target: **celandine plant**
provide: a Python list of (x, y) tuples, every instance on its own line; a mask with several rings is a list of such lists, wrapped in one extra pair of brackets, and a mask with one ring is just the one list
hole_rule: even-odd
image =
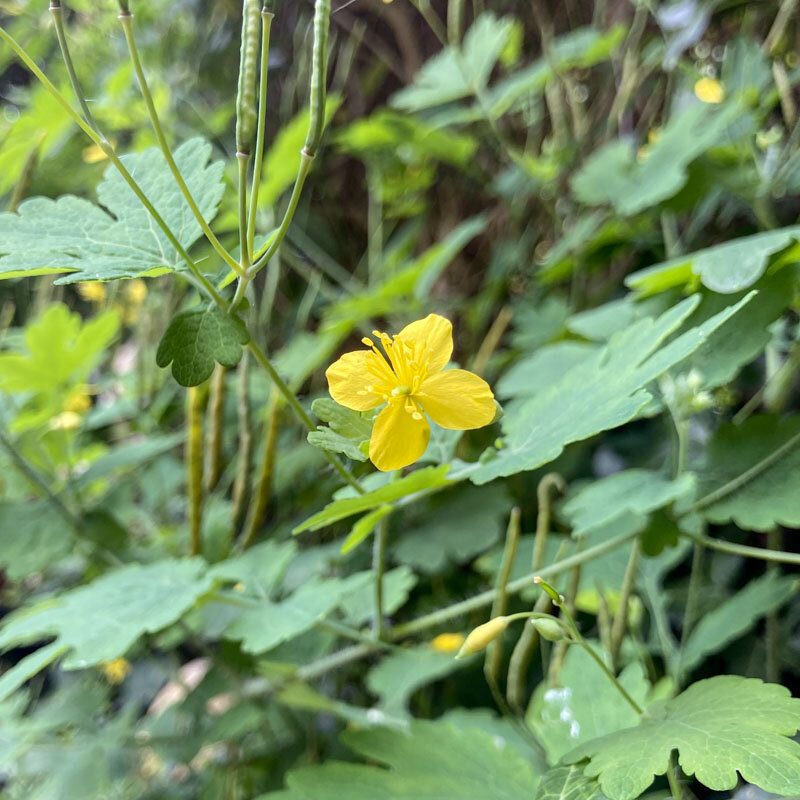
[[(0, 218), (0, 278), (55, 276), (99, 311), (86, 321), (47, 293), (23, 331), (2, 316), (0, 556), (8, 614), (0, 621), (0, 740), (5, 798), (252, 797), (299, 800), (399, 798), (632, 800), (642, 796), (800, 795), (800, 703), (780, 681), (792, 676), (800, 558), (786, 542), (800, 526), (800, 418), (792, 411), (800, 353), (796, 320), (800, 231), (789, 196), (798, 186), (797, 54), (788, 49), (794, 3), (781, 3), (759, 43), (742, 36), (720, 45), (704, 11), (625, 6), (626, 27), (603, 4), (564, 3), (564, 14), (587, 23), (556, 37), (561, 12), (539, 2), (501, 17), (484, 3), (395, 1), (381, 12), (414, 64), (414, 77), (381, 109), (333, 135), (337, 148), (363, 161), (367, 177), (366, 284), (331, 257), (295, 220), (327, 123), (342, 97), (328, 94), (330, 17), (354, 10), (316, 0), (303, 74), (310, 104), (267, 145), (268, 82), (272, 20), (289, 9), (243, 0), (235, 125), (236, 201), (224, 206), (224, 167), (205, 140), (192, 137), (171, 151), (152, 77), (138, 50), (133, 4), (118, 0), (118, 22), (156, 146), (120, 156), (79, 78), (64, 5), (51, 0), (50, 12), (71, 98), (45, 74), (19, 30), (0, 27), (3, 59), (16, 58), (39, 83), (45, 110), (78, 127), (109, 165), (92, 201), (73, 195), (25, 198), (43, 136)], [(487, 206), (414, 255), (441, 165), (450, 167)], [(459, 307), (432, 289), (447, 267), (490, 224), (499, 231), (481, 289)], [(308, 280), (291, 341), (277, 354), (264, 345), (284, 264)], [(134, 370), (125, 346), (103, 361), (121, 329), (134, 330), (140, 357)], [(402, 75), (371, 32), (354, 23), (343, 52), (364, 40)], [(439, 45), (424, 64), (409, 20)], [(530, 30), (540, 44), (540, 57), (521, 65)], [(471, 369), (455, 367), (452, 317), (459, 322), (458, 355)], [(728, 225), (741, 216), (748, 228), (729, 242)], [(322, 325), (308, 322), (324, 296)], [(286, 190), (284, 214), (270, 216)]]

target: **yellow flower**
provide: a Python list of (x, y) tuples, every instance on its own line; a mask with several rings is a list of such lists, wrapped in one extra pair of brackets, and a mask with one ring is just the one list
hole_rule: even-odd
[(448, 653), (458, 651), (466, 639), (462, 633), (443, 633), (436, 636), (430, 643), (431, 648), (436, 651), (442, 653)]
[(131, 669), (130, 663), (124, 658), (118, 658), (113, 660), (101, 662), (99, 666), (105, 677), (108, 682), (115, 685), (122, 683), (128, 675)]
[(82, 385), (74, 389), (65, 402), (63, 408), (64, 412), (71, 412), (77, 414), (84, 413), (90, 409), (92, 404), (88, 391), (88, 386)]
[(90, 281), (86, 282), (82, 282), (78, 284), (78, 291), (82, 298), (95, 304), (100, 304), (105, 301), (107, 294), (106, 288), (103, 282), (99, 281)]
[(499, 616), (491, 619), (487, 622), (477, 627), (470, 632), (456, 656), (456, 659), (460, 659), (472, 654), (483, 650), (493, 641), (505, 631), (511, 620), (508, 616)]
[(710, 104), (716, 104), (721, 103), (724, 99), (725, 94), (723, 85), (717, 80), (709, 77), (705, 77), (698, 80), (694, 86), (694, 92), (697, 98), (702, 102)]
[(370, 441), (369, 458), (380, 471), (396, 470), (411, 464), (422, 456), (429, 442), (430, 428), (424, 413), (443, 428), (461, 430), (480, 428), (493, 421), (496, 410), (494, 396), (488, 384), (477, 375), (461, 369), (445, 370), (453, 349), (451, 322), (439, 315), (430, 314), (425, 319), (410, 323), (395, 338), (377, 331), (373, 332), (383, 346), (385, 357), (368, 337), (361, 341), (371, 349), (346, 353), (326, 371), (331, 396), (339, 404), (356, 411), (367, 411), (387, 403), (375, 420)]

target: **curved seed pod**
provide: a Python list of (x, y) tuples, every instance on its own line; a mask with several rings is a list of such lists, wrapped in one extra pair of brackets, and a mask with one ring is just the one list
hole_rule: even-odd
[(276, 447), (281, 400), (278, 390), (273, 388), (270, 398), (264, 427), (263, 454), (254, 496), (251, 501), (242, 538), (242, 548), (246, 549), (253, 541), (266, 515), (271, 491), (272, 479), (272, 471)]
[(252, 441), (249, 396), (249, 351), (245, 350), (238, 369), (237, 406), (239, 433), (239, 444), (237, 456), (237, 471), (233, 486), (231, 516), (234, 529), (238, 528), (239, 523), (243, 513), (245, 500), (249, 490)]
[(203, 417), (206, 395), (205, 386), (187, 388), (186, 405), (186, 443), (185, 456), (187, 472), (187, 486), (188, 518), (190, 533), (190, 555), (198, 555), (201, 551), (201, 536), (203, 493)]
[(226, 380), (227, 370), (224, 366), (217, 364), (211, 380), (208, 413), (209, 432), (206, 442), (206, 491), (212, 491), (218, 483), (221, 471), (221, 453)]
[(328, 54), (327, 50), (331, 7), (330, 0), (316, 0), (314, 22), (314, 39), (310, 88), (310, 117), (307, 137), (303, 150), (305, 154), (311, 158), (315, 156), (323, 132), (325, 117)]
[(261, 11), (258, 0), (243, 0), (243, 8), (239, 78), (236, 109), (237, 116), (236, 129), (236, 145), (239, 152), (249, 155), (257, 126), (257, 111), (256, 90), (260, 36)]

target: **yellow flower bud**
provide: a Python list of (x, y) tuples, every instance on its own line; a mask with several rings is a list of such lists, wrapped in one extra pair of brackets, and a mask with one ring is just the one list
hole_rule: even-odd
[(465, 641), (465, 637), (459, 633), (443, 633), (436, 636), (430, 643), (431, 648), (436, 651), (442, 653), (448, 653), (458, 651)]
[(559, 641), (565, 638), (564, 630), (561, 624), (554, 619), (538, 618), (531, 621), (541, 637), (550, 641)]
[(124, 289), (125, 295), (128, 302), (135, 306), (141, 305), (148, 293), (146, 281), (140, 279), (133, 279), (126, 282)]
[(505, 616), (498, 616), (479, 626), (472, 631), (467, 637), (457, 655), (456, 659), (464, 658), (468, 655), (479, 652), (505, 631), (510, 621), (509, 617)]
[(77, 288), (79, 293), (83, 299), (96, 304), (101, 304), (106, 300), (107, 294), (106, 288), (103, 282), (99, 281), (88, 281), (79, 283)]

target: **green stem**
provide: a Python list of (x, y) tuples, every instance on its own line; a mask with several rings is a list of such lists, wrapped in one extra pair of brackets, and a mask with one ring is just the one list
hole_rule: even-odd
[(678, 778), (678, 769), (679, 769), (675, 750), (673, 750), (670, 755), (669, 765), (666, 774), (673, 800), (683, 800), (683, 793)]
[(793, 436), (782, 445), (760, 461), (716, 490), (709, 493), (694, 503), (684, 514), (689, 514), (711, 505), (731, 494), (777, 462), (800, 443), (800, 433)]
[(416, 8), (437, 38), (443, 46), (447, 46), (447, 32), (443, 24), (430, 5), (430, 0), (411, 0), (412, 5)]
[(708, 548), (723, 552), (748, 558), (753, 558), (775, 563), (783, 563), (795, 565), (800, 565), (800, 554), (742, 545), (716, 539), (698, 534), (684, 533), (690, 539)]
[[(187, 264), (195, 281), (221, 308), (227, 308), (226, 302), (201, 272), (164, 220), (140, 188), (105, 137), (89, 125), (74, 109), (21, 46), (4, 28), (0, 27), (0, 38), (8, 44), (19, 58), (88, 137), (95, 144), (106, 154), (126, 182), (167, 238), (170, 243)], [(79, 87), (73, 87), (78, 97), (82, 96)]]
[(606, 665), (602, 659), (585, 641), (581, 636), (575, 642), (586, 651), (600, 667), (619, 692), (634, 710), (638, 714), (643, 714), (643, 710), (622, 685)]
[(388, 531), (387, 521), (384, 517), (379, 523), (376, 529), (373, 545), (373, 560), (374, 602), (373, 635), (376, 640), (381, 641), (385, 638), (384, 600), (383, 582), (385, 570), (387, 537)]
[[(511, 511), (508, 524), (501, 564), (498, 572), (494, 597), (490, 614), (491, 618), (504, 615), (507, 609), (508, 600), (507, 587), (515, 559), (521, 531), (521, 510), (515, 506)], [(499, 696), (497, 680), (499, 674), (502, 651), (500, 642), (496, 640), (487, 645), (484, 666), (484, 675), (494, 695)], [(502, 710), (505, 703), (499, 703)]]
[(250, 154), (245, 152), (236, 152), (238, 167), (238, 207), (240, 251), (240, 284), (244, 281), (247, 269), (250, 265), (251, 257), (249, 246), (248, 218), (247, 213), (247, 171)]
[(82, 532), (82, 524), (78, 517), (73, 514), (58, 496), (50, 488), (45, 480), (39, 473), (16, 448), (12, 442), (7, 438), (4, 432), (0, 431), (0, 445), (24, 476), (41, 491), (46, 499), (60, 516), (78, 533)]
[(220, 243), (203, 216), (180, 172), (169, 147), (143, 70), (135, 41), (132, 24), (133, 15), (129, 12), (120, 12), (118, 17), (122, 25), (132, 63), (157, 141), (171, 172), (194, 216), (212, 247), (229, 267), (240, 276), (243, 272), (242, 268)]
[(314, 157), (302, 150), (299, 169), (286, 212), (280, 226), (262, 254), (254, 254), (254, 263), (247, 271), (247, 275), (250, 279), (259, 272), (264, 266), (268, 264), (279, 248), (288, 231), (298, 206), (304, 184)]
[(686, 642), (697, 618), (697, 611), (702, 583), (702, 571), (704, 551), (704, 547), (700, 542), (695, 542), (694, 546), (686, 605), (681, 635), (682, 642)]
[[(766, 617), (766, 655), (765, 676), (767, 681), (773, 683), (779, 683), (781, 674), (780, 625), (780, 618), (777, 610), (773, 610)], [(774, 551), (781, 547), (781, 532), (779, 528), (774, 528), (768, 532), (768, 544)], [(779, 570), (775, 564), (768, 566), (768, 574), (777, 575)]]
[(274, 15), (264, 7), (261, 12), (262, 28), (262, 37), (257, 135), (255, 151), (248, 221), (248, 251), (251, 261), (254, 250), (254, 241), (258, 203), (258, 195), (260, 186), (265, 142), (265, 132), (266, 120), (270, 38), (271, 26)]
[[(266, 370), (274, 384), (303, 424), (310, 431), (316, 430), (316, 426), (297, 398), (276, 370), (265, 353), (256, 343), (251, 336), (248, 346), (257, 362)], [(323, 455), (343, 479), (347, 483), (360, 494), (366, 492), (358, 481), (333, 453), (322, 449)]]
[(641, 550), (641, 538), (637, 537), (633, 542), (633, 544), (623, 580), (618, 608), (612, 624), (611, 637), (611, 663), (616, 665), (627, 625), (629, 601), (634, 587)]
[[(390, 639), (399, 639), (438, 626), (452, 619), (491, 605), (496, 595), (496, 589), (491, 589), (468, 599), (394, 627), (387, 633)], [(634, 531), (615, 537), (543, 568), (538, 572), (538, 577), (548, 578), (562, 573), (578, 565), (592, 560), (623, 545), (637, 535)], [(535, 584), (534, 575), (527, 575), (508, 583), (506, 591), (510, 594), (515, 594)]]

